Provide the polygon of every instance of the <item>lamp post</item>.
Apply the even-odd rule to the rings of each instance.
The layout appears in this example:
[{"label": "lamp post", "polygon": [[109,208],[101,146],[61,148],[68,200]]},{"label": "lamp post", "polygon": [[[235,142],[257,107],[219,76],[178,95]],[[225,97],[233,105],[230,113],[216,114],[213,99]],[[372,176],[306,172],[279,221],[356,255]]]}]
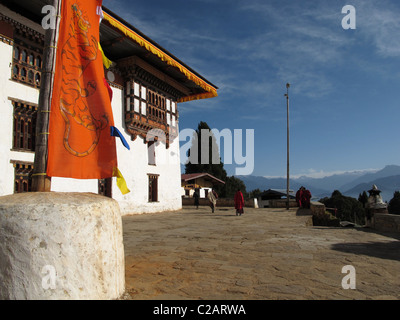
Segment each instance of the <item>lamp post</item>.
[{"label": "lamp post", "polygon": [[287,92],[285,95],[287,102],[287,198],[286,209],[289,210],[290,206],[289,187],[290,189],[289,174],[290,170],[289,169],[289,127],[289,92],[290,84],[288,83],[286,84]]}]

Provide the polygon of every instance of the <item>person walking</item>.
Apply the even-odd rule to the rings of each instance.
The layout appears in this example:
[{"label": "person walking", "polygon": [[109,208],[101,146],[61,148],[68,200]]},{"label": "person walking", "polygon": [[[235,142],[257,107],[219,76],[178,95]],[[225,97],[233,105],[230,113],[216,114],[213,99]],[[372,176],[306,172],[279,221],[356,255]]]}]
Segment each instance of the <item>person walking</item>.
[{"label": "person walking", "polygon": [[199,206],[199,193],[198,189],[195,189],[195,191],[193,195],[194,200],[194,204],[196,207],[197,210]]},{"label": "person walking", "polygon": [[234,201],[236,212],[236,216],[240,215],[241,216],[244,212],[244,198],[242,193],[240,189],[238,189],[234,197]]},{"label": "person walking", "polygon": [[218,195],[215,190],[212,189],[212,191],[208,193],[207,197],[210,202],[210,206],[212,210],[212,213],[214,213],[216,206],[217,201],[218,199]]}]

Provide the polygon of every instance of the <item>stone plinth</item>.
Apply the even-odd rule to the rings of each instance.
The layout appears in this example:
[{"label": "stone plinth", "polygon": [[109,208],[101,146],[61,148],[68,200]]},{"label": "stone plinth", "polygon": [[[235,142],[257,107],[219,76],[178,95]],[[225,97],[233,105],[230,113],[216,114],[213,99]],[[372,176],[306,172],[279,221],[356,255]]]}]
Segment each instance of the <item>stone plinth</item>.
[{"label": "stone plinth", "polygon": [[400,215],[394,215],[386,213],[375,213],[374,218],[374,228],[379,231],[390,232],[396,232],[400,233]]},{"label": "stone plinth", "polygon": [[122,232],[122,222],[118,204],[115,200],[93,194],[71,193],[26,193],[0,197],[0,299],[36,299],[40,300],[61,299],[116,299],[124,293],[125,281],[124,250]]},{"label": "stone plinth", "polygon": [[313,215],[324,215],[326,211],[325,205],[319,202],[311,202],[310,205],[310,209]]}]

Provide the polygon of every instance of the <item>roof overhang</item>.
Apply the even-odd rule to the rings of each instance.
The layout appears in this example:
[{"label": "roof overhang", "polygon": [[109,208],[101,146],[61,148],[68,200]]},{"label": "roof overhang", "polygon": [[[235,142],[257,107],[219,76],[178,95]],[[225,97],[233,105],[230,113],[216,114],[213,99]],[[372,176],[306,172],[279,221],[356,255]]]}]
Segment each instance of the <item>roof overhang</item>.
[{"label": "roof overhang", "polygon": [[137,56],[164,73],[188,89],[190,93],[180,98],[179,102],[183,102],[216,97],[218,88],[174,56],[166,50],[125,21],[117,16],[108,9],[103,7],[104,13],[104,19],[101,28],[101,43],[106,54],[111,60],[116,61],[133,56]]},{"label": "roof overhang", "polygon": [[206,173],[195,173],[193,174],[183,174],[181,175],[181,179],[183,182],[187,182],[195,180],[201,178],[205,179],[204,180],[213,182],[215,184],[225,184],[225,182],[215,177],[210,174]]},{"label": "roof overhang", "polygon": [[[175,81],[181,86],[186,88],[185,92],[179,98],[178,102],[182,102],[217,97],[217,87],[210,82],[151,39],[107,8],[103,7],[104,18],[100,27],[100,41],[105,54],[109,59],[115,62],[119,60],[135,56],[143,60],[151,66],[162,72]],[[53,3],[48,0],[2,0],[3,4],[12,10],[33,21],[40,25],[42,18],[46,15],[41,13],[43,6]]]}]

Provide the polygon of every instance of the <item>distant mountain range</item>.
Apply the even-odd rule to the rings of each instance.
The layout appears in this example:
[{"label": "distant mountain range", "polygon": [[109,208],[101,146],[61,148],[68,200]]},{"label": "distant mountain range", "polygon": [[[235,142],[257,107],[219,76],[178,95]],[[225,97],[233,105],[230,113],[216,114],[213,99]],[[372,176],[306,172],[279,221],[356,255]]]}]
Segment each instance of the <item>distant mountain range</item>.
[{"label": "distant mountain range", "polygon": [[[400,166],[394,165],[389,165],[384,168],[375,172],[367,171],[362,171],[348,172],[341,174],[337,174],[321,178],[312,178],[304,176],[298,178],[290,179],[290,189],[296,191],[302,186],[308,188],[311,192],[314,199],[319,199],[325,197],[330,196],[334,190],[339,190],[342,194],[356,198],[364,191],[368,192],[374,184],[380,189],[383,200],[389,202],[393,197],[394,191],[400,191]],[[257,176],[236,176],[244,182],[248,192],[257,189],[263,190],[274,189],[286,189],[286,178],[269,178]]]}]

